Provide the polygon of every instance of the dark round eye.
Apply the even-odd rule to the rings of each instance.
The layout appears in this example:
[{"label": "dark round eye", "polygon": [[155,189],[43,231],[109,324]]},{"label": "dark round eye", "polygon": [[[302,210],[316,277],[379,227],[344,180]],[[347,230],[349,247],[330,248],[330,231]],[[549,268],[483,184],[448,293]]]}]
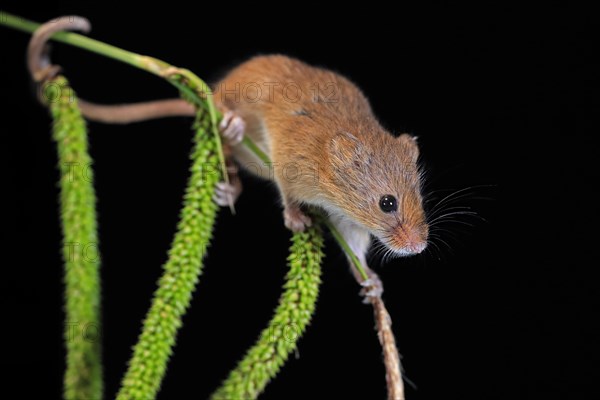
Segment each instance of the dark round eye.
[{"label": "dark round eye", "polygon": [[383,195],[379,201],[379,205],[382,211],[388,213],[396,211],[398,206],[397,201],[395,197],[391,195]]}]

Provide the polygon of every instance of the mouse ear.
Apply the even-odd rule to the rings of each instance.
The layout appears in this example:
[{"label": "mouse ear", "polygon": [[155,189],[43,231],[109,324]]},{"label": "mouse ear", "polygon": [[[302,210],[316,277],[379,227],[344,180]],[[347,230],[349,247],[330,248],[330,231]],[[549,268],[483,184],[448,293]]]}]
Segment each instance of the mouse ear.
[{"label": "mouse ear", "polygon": [[405,133],[400,135],[397,139],[401,144],[403,148],[403,150],[407,152],[411,158],[413,162],[417,162],[419,155],[419,150],[417,142],[417,136],[413,136]]},{"label": "mouse ear", "polygon": [[366,152],[363,144],[359,140],[358,138],[349,132],[343,131],[335,135],[330,141],[328,145],[330,158],[333,163],[342,166],[347,166],[351,164],[362,164],[361,160],[366,158]]}]

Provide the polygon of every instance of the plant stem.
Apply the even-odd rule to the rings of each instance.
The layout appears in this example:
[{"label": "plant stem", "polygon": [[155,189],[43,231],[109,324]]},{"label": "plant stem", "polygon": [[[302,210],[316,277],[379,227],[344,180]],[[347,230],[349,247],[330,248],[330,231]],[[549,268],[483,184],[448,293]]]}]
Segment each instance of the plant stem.
[{"label": "plant stem", "polygon": [[[197,95],[192,97],[196,106],[200,108],[207,107],[212,125],[210,129],[216,138],[217,150],[224,181],[229,182],[221,140],[217,128],[218,113],[212,99],[212,91],[206,83],[189,70],[177,68],[161,60],[131,52],[90,38],[73,32],[60,31],[52,35],[50,39],[75,46],[126,63],[154,74],[166,79],[172,84],[189,96],[192,93]],[[41,24],[36,23],[2,11],[0,11],[0,23],[25,32],[33,33]],[[230,204],[231,212],[235,213],[234,206]]]},{"label": "plant stem", "polygon": [[379,341],[382,348],[384,363],[386,371],[386,381],[388,392],[388,400],[404,400],[404,384],[402,378],[402,372],[400,361],[400,356],[397,347],[392,329],[392,321],[381,297],[375,297],[370,301],[373,307],[376,326]]},{"label": "plant stem", "polygon": [[358,258],[347,243],[341,234],[329,219],[324,217],[320,219],[322,219],[329,229],[331,231],[332,235],[337,242],[350,259],[359,272],[363,280],[367,280],[368,276]]},{"label": "plant stem", "polygon": [[[141,68],[154,73],[158,73],[158,71],[154,71],[149,67],[143,65],[143,56],[133,53],[79,34],[71,32],[66,32],[62,31],[54,34],[51,38],[56,41],[76,46],[101,55],[118,60],[136,67]],[[1,11],[0,12],[0,25],[4,25],[24,32],[33,33],[41,24]]]},{"label": "plant stem", "polygon": [[252,152],[254,152],[257,157],[266,165],[271,165],[271,162],[268,156],[246,135],[245,135],[242,141],[242,143],[248,147]]},{"label": "plant stem", "polygon": [[57,145],[59,168],[61,172],[60,183],[60,202],[63,239],[63,254],[65,269],[65,299],[66,305],[65,340],[67,353],[66,360],[67,367],[64,378],[64,399],[69,400],[89,399],[94,400],[101,399],[103,390],[102,379],[101,347],[100,302],[100,262],[98,246],[96,211],[96,200],[90,167],[92,160],[88,152],[88,144],[85,122],[80,113],[75,96],[66,79],[59,76],[47,84],[45,93],[54,120],[53,131],[53,138]]},{"label": "plant stem", "polygon": [[[173,72],[169,71],[172,66],[160,60],[150,57],[141,55],[118,48],[76,33],[68,32],[56,32],[51,39],[85,49],[129,64],[167,79],[171,83],[180,89],[184,86],[178,79],[170,79]],[[192,82],[201,92],[184,91],[196,105],[201,108],[207,106],[213,126],[212,130],[215,135],[217,114],[212,101],[212,96],[209,86],[194,74],[187,70],[179,69],[175,72],[183,73],[184,77]],[[4,12],[0,10],[0,25],[5,25],[26,32],[32,33],[41,25],[32,21]],[[326,223],[338,243],[352,260],[363,279],[367,279],[367,275],[359,261],[342,237],[331,223]],[[246,135],[242,142],[266,164],[271,164],[269,157]],[[224,179],[228,179],[221,151],[220,156],[221,169],[223,169]],[[202,96],[206,96],[206,103],[202,100]],[[221,145],[219,140],[217,146]],[[325,222],[329,220],[324,217]]]}]

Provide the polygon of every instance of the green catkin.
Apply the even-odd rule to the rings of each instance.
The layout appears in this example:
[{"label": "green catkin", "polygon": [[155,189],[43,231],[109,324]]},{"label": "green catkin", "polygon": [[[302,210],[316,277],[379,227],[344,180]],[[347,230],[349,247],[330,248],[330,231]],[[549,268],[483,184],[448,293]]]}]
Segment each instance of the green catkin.
[{"label": "green catkin", "polygon": [[176,233],[164,267],[164,272],[158,283],[151,305],[143,324],[142,332],[136,345],[120,390],[117,396],[117,400],[151,400],[156,397],[167,368],[167,363],[174,347],[177,333],[182,324],[181,318],[186,311],[202,271],[202,262],[210,241],[218,207],[212,199],[216,183],[221,179],[214,135],[210,132],[210,121],[207,114],[198,115],[195,125],[194,149],[191,156],[192,162],[191,172]]},{"label": "green catkin", "polygon": [[280,299],[279,304],[267,328],[263,330],[256,344],[249,350],[244,358],[229,375],[222,385],[212,396],[211,400],[245,400],[256,399],[270,381],[277,373],[297,346],[297,341],[304,332],[314,312],[321,278],[321,261],[323,257],[323,239],[321,229],[317,226],[313,226],[303,233],[297,233],[293,236],[288,261],[289,271],[286,276],[285,290]]},{"label": "green catkin", "polygon": [[88,153],[88,142],[85,122],[80,113],[75,96],[67,81],[62,75],[44,84],[42,94],[49,106],[53,120],[53,138],[57,145],[60,174],[60,207],[63,238],[63,255],[65,271],[65,299],[66,303],[65,340],[67,353],[66,360],[67,367],[64,378],[64,399],[69,400],[100,400],[103,392],[101,354],[100,298],[100,262],[98,248],[96,209],[96,203],[91,166],[92,160]]}]

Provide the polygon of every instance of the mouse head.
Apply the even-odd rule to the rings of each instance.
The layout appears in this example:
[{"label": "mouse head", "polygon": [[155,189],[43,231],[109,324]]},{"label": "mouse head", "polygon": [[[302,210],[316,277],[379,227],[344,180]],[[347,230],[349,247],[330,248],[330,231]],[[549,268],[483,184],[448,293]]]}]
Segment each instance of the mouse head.
[{"label": "mouse head", "polygon": [[415,137],[405,134],[395,137],[385,132],[380,131],[358,137],[348,132],[341,132],[330,141],[328,152],[333,172],[327,184],[330,201],[348,217],[367,229],[395,254],[401,256],[421,253],[427,245],[428,231],[421,193],[421,175],[417,163],[419,152]]}]

